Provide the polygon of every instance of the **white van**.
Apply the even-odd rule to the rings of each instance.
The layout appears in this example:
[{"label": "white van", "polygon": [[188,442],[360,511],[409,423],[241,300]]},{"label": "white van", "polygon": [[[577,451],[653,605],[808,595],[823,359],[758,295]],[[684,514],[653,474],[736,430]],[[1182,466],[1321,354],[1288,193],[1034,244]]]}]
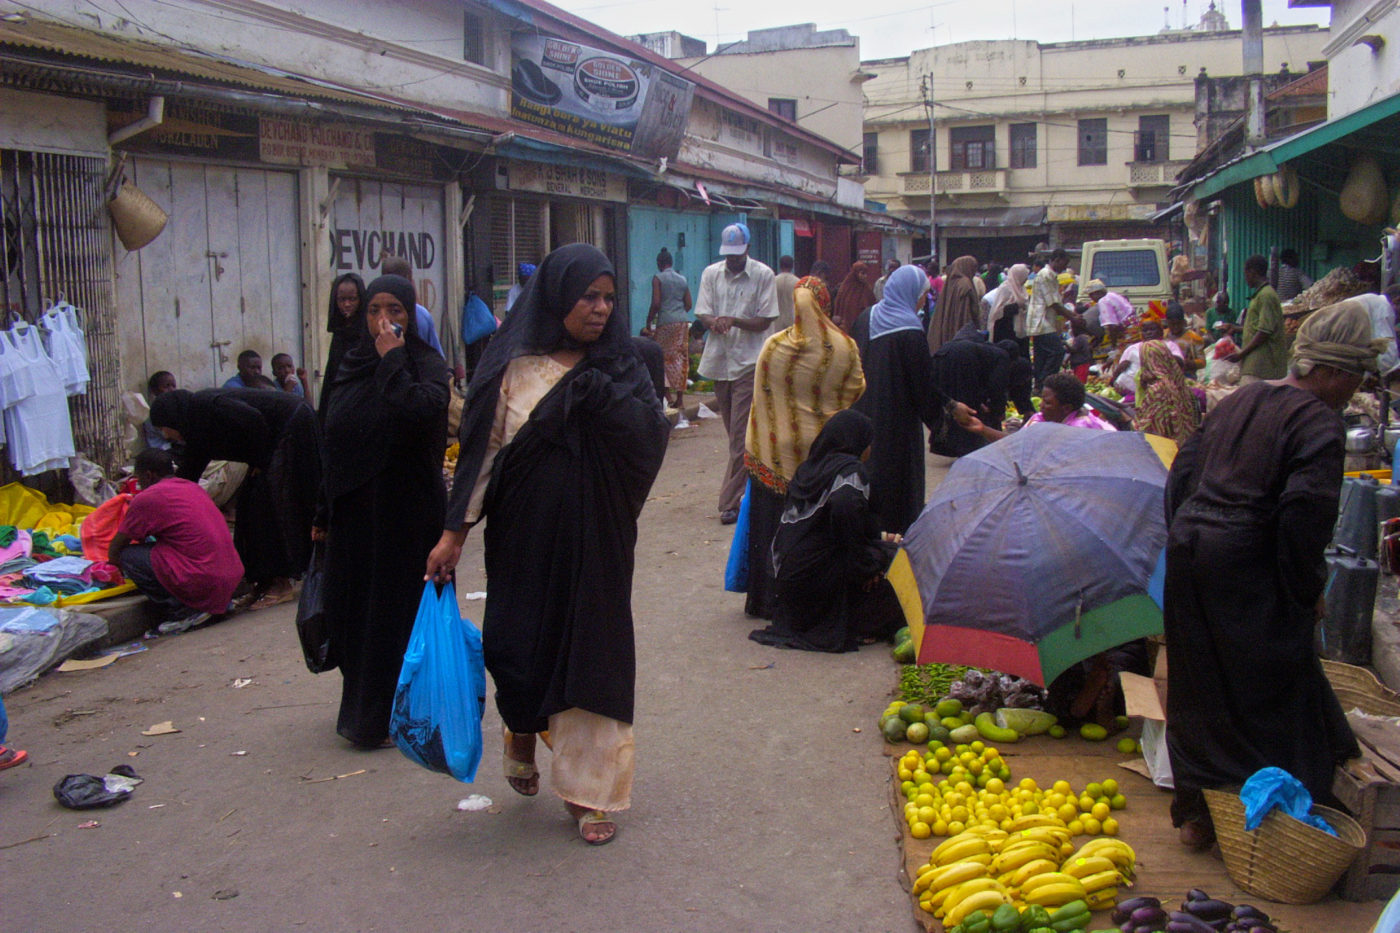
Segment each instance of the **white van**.
[{"label": "white van", "polygon": [[1108,290],[1126,297],[1140,314],[1147,310],[1151,301],[1160,302],[1164,314],[1166,304],[1172,297],[1168,268],[1166,243],[1160,239],[1089,240],[1083,244],[1080,271],[1081,294],[1086,293],[1088,280],[1099,279]]}]

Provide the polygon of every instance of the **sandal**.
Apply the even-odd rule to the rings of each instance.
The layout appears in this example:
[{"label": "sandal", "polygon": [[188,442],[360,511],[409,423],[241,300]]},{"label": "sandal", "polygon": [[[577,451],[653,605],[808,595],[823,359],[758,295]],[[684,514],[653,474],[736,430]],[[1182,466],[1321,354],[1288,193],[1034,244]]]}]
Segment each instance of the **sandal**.
[{"label": "sandal", "polygon": [[0,746],[0,771],[23,764],[28,760],[29,756],[28,752],[24,750],[8,748],[4,746]]},{"label": "sandal", "polygon": [[[585,809],[566,802],[566,806],[572,816],[576,818],[580,836],[587,844],[596,846],[608,844],[615,838],[617,831],[617,823],[611,816],[603,811]],[[601,827],[606,827],[600,835],[588,836],[588,830],[596,830]]]},{"label": "sandal", "polygon": [[539,772],[534,761],[521,761],[510,756],[510,752],[516,736],[507,729],[504,733],[505,747],[503,754],[504,775],[510,787],[517,793],[523,796],[532,797],[539,793]]},{"label": "sandal", "polygon": [[291,590],[276,594],[267,593],[260,596],[247,607],[248,611],[258,611],[289,602],[296,598],[296,593]]}]

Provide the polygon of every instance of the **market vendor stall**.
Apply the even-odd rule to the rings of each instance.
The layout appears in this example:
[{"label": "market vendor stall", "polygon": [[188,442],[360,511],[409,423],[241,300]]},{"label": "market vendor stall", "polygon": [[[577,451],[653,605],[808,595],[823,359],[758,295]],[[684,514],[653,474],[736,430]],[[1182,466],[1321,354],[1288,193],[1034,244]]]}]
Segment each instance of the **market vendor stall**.
[{"label": "market vendor stall", "polygon": [[119,569],[104,559],[105,555],[84,554],[80,526],[95,510],[93,506],[50,503],[42,493],[17,483],[0,487],[0,605],[67,607],[89,603],[134,591],[135,585],[125,580]]}]

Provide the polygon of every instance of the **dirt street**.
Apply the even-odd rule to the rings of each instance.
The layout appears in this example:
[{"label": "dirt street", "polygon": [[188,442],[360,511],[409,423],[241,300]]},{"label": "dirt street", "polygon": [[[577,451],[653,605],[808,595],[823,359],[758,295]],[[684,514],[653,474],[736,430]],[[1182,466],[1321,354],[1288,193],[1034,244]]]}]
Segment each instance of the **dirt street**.
[{"label": "dirt street", "polygon": [[[642,520],[634,599],[638,649],[636,786],[614,844],[590,849],[549,789],[546,752],[542,793],[531,800],[512,793],[501,776],[498,716],[488,700],[485,755],[475,786],[425,771],[394,750],[354,751],[333,732],[341,677],[307,673],[298,651],[291,604],[152,643],[150,650],[88,673],[52,674],[7,698],[11,743],[31,751],[31,764],[0,774],[0,914],[9,930],[618,930],[911,931],[915,924],[897,878],[901,860],[888,803],[887,766],[873,722],[895,687],[895,668],[883,646],[839,656],[769,649],[750,641],[741,598],[720,587],[730,535],[714,511],[725,437],[716,420],[677,433]],[[50,790],[66,773],[100,773],[128,763],[145,779],[128,802],[109,810],[78,812],[60,808]],[[479,536],[470,539],[460,573],[459,596],[485,588]],[[455,805],[470,794],[485,794],[495,803],[485,812],[458,812]],[[146,737],[141,731],[168,719],[180,732]],[[483,603],[466,601],[466,614],[478,617]]]}]

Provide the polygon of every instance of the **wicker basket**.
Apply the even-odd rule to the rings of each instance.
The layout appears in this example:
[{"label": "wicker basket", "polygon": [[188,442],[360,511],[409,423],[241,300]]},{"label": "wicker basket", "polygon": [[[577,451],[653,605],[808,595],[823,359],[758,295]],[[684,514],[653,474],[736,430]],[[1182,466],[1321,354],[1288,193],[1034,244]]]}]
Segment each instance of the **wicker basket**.
[{"label": "wicker basket", "polygon": [[1247,893],[1278,903],[1309,904],[1322,899],[1367,845],[1366,833],[1356,821],[1342,812],[1315,804],[1311,812],[1324,818],[1340,834],[1337,838],[1277,810],[1267,814],[1256,831],[1246,832],[1244,806],[1236,792],[1205,789],[1205,794],[1229,877]]},{"label": "wicker basket", "polygon": [[1366,668],[1323,659],[1321,663],[1325,674],[1345,711],[1357,708],[1370,715],[1400,717],[1400,695],[1386,687]]},{"label": "wicker basket", "polygon": [[113,198],[109,201],[108,206],[118,237],[126,249],[132,251],[138,250],[154,240],[163,230],[168,220],[168,214],[146,194],[129,182],[124,180]]}]

